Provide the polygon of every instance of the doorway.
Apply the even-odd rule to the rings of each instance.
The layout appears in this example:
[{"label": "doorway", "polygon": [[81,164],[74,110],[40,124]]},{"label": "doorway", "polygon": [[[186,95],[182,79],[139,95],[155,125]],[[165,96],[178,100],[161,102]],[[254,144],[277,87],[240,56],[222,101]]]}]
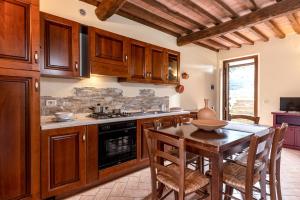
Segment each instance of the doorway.
[{"label": "doorway", "polygon": [[236,115],[244,115],[257,116],[257,112],[258,102],[257,98],[258,94],[258,56],[252,56],[234,59],[224,61],[223,64],[223,119],[228,120],[229,116]]}]

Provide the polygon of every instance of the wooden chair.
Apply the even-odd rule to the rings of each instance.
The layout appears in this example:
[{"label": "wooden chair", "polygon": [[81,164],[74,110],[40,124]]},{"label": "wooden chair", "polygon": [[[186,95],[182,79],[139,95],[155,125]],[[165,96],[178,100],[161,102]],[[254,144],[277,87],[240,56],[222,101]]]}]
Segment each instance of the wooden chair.
[{"label": "wooden chair", "polygon": [[242,119],[251,121],[255,124],[259,124],[260,118],[260,117],[245,115],[229,115],[229,121],[231,121],[233,119]]},{"label": "wooden chair", "polygon": [[[187,168],[186,169],[185,149],[185,140],[183,139],[174,138],[149,130],[145,130],[149,156],[150,160],[150,164],[152,184],[152,200],[158,199],[158,193],[157,182],[169,188],[175,192],[175,199],[183,200],[186,195],[195,192],[202,194],[202,197],[199,199],[207,198],[208,194],[206,188],[209,183],[209,179],[198,171]],[[173,155],[168,152],[162,150],[162,144],[167,144],[174,147],[178,149],[179,154],[178,157]],[[166,166],[162,163],[166,160],[173,164]],[[166,198],[165,194],[162,198]]]},{"label": "wooden chair", "polygon": [[[267,183],[269,183],[270,189],[270,194],[271,200],[282,200],[280,176],[281,153],[282,151],[284,140],[284,136],[287,130],[288,126],[289,125],[285,123],[284,122],[280,128],[276,128],[271,147],[271,152],[269,157],[267,175],[269,175],[269,180],[266,180]],[[241,154],[243,155],[238,156],[236,160],[236,162],[240,164],[247,165],[246,155]]]},{"label": "wooden chair", "polygon": [[[259,181],[261,185],[261,189],[260,191],[262,199],[266,199],[266,178],[268,158],[270,151],[270,144],[272,141],[273,134],[269,134],[261,137],[256,136],[252,136],[251,139],[248,153],[247,154],[247,163],[246,165],[238,163],[231,161],[229,161],[224,164],[223,177],[223,181],[226,186],[225,194],[225,199],[236,198],[232,196],[233,188],[241,192],[244,199],[249,200],[255,199],[253,196],[254,185]],[[265,143],[265,148],[261,152],[257,153],[258,146]]]},{"label": "wooden chair", "polygon": [[[157,129],[173,127],[175,127],[178,125],[180,125],[189,120],[185,117],[180,117],[178,121],[177,120],[176,118],[164,118],[158,119],[154,121],[154,128]],[[200,156],[196,154],[190,152],[186,152],[186,163],[187,165],[191,165],[197,169],[202,169],[202,161]],[[174,148],[168,148],[168,145],[164,145],[167,146],[166,149],[169,149],[170,153],[173,155],[178,157],[179,154],[178,149]]]}]

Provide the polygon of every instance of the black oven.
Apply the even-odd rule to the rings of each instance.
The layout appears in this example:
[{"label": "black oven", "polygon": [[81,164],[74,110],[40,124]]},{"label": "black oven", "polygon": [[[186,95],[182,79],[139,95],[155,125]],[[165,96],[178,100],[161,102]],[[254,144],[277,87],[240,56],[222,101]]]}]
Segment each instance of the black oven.
[{"label": "black oven", "polygon": [[104,169],[108,167],[112,166],[131,160],[136,159],[137,150],[136,149],[136,121],[125,121],[123,122],[119,122],[103,124],[98,126],[98,145],[99,143],[98,152],[98,163],[99,169]]}]

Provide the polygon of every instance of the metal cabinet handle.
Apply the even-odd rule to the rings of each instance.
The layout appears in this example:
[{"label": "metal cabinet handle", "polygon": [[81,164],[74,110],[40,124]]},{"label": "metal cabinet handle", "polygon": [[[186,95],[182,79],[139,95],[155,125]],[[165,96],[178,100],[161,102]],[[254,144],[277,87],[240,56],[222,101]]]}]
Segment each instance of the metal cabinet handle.
[{"label": "metal cabinet handle", "polygon": [[35,63],[38,63],[39,56],[37,51],[35,51],[34,55],[34,59]]},{"label": "metal cabinet handle", "polygon": [[128,56],[126,55],[125,54],[124,60],[127,61],[128,60]]},{"label": "metal cabinet handle", "polygon": [[39,80],[35,80],[35,88],[37,92],[39,89]]},{"label": "metal cabinet handle", "polygon": [[83,134],[82,140],[85,142],[86,140],[86,134]]},{"label": "metal cabinet handle", "polygon": [[149,77],[151,78],[152,77],[152,73],[150,71],[149,73]]},{"label": "metal cabinet handle", "polygon": [[75,70],[78,71],[78,64],[79,63],[75,62]]}]

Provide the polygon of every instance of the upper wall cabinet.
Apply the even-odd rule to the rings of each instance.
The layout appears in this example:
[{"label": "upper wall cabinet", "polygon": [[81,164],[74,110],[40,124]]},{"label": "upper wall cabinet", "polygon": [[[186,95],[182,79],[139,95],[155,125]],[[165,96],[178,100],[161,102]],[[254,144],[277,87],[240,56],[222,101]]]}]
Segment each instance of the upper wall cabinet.
[{"label": "upper wall cabinet", "polygon": [[128,38],[109,32],[91,27],[89,29],[89,43],[90,49],[89,54],[91,70],[91,73],[95,74],[106,75],[121,77],[128,77]]},{"label": "upper wall cabinet", "polygon": [[157,46],[151,45],[150,48],[150,67],[148,70],[148,75],[152,80],[153,82],[162,83],[164,82],[165,78],[165,69],[164,52],[164,48],[159,47]]},{"label": "upper wall cabinet", "polygon": [[0,68],[10,68],[28,70],[39,70],[38,64],[39,56],[39,13],[38,0],[0,0],[0,19],[1,23],[0,34]]},{"label": "upper wall cabinet", "polygon": [[40,66],[42,75],[49,76],[72,77],[76,77],[80,76],[79,61],[79,35],[80,25],[76,22],[65,19],[45,13],[41,13],[41,61]]},{"label": "upper wall cabinet", "polygon": [[175,83],[173,84],[179,83],[180,71],[180,53],[175,51],[170,50],[166,50],[166,62],[165,62],[167,66],[166,69],[166,82],[171,83]]},{"label": "upper wall cabinet", "polygon": [[149,58],[149,45],[146,43],[131,39],[130,41],[128,58],[130,75],[128,79],[138,81],[144,81],[149,78],[147,71],[147,67],[149,62],[148,56]]}]

